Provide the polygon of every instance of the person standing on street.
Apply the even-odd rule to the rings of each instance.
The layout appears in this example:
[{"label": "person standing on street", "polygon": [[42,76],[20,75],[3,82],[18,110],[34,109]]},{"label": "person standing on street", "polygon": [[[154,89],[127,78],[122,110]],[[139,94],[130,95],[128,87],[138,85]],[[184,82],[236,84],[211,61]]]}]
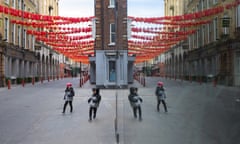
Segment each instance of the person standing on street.
[{"label": "person standing on street", "polygon": [[90,104],[89,111],[89,121],[92,121],[92,112],[93,114],[93,119],[97,118],[96,117],[97,110],[99,106],[101,99],[100,90],[97,88],[93,88],[92,90],[93,94],[92,95],[88,100],[89,106]]},{"label": "person standing on street", "polygon": [[130,89],[130,93],[128,97],[130,104],[133,110],[134,118],[137,118],[137,110],[139,115],[139,120],[142,120],[142,117],[141,104],[143,100],[142,99],[137,93],[138,89],[134,87],[131,87]]},{"label": "person standing on street", "polygon": [[67,83],[66,86],[64,97],[65,103],[64,102],[63,112],[62,112],[64,115],[66,108],[66,107],[69,103],[70,107],[70,111],[72,114],[73,108],[72,103],[74,95],[75,95],[75,93],[71,83]]},{"label": "person standing on street", "polygon": [[157,85],[156,89],[155,94],[157,98],[157,110],[159,113],[160,109],[160,105],[162,102],[165,110],[165,112],[169,112],[167,110],[166,102],[165,101],[166,97],[165,88],[163,86],[163,82],[160,82],[160,80],[157,84]]}]

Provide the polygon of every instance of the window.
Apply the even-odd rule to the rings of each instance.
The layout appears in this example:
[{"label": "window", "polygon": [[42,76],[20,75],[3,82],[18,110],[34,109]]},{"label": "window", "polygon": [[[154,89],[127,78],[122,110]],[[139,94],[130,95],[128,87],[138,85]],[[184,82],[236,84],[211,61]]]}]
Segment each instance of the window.
[{"label": "window", "polygon": [[210,5],[210,1],[209,3],[210,0],[206,0],[206,9],[209,9]]},{"label": "window", "polygon": [[9,33],[8,35],[9,31],[9,19],[7,18],[5,18],[4,23],[4,40],[5,38],[8,42],[8,37]]},{"label": "window", "polygon": [[212,42],[213,40],[213,22],[209,23],[209,42]]},{"label": "window", "polygon": [[15,0],[12,0],[12,7],[15,8],[16,8],[16,5]]},{"label": "window", "polygon": [[211,32],[210,28],[210,24],[207,24],[207,38],[206,43],[208,44],[210,41],[210,36]]},{"label": "window", "polygon": [[26,47],[27,38],[26,35],[26,29],[24,29],[23,32],[23,45],[22,45],[25,49]]},{"label": "window", "polygon": [[206,39],[205,30],[205,26],[202,26],[202,45],[203,47],[206,43]]},{"label": "window", "polygon": [[5,3],[8,4],[9,4],[9,0],[5,0]]},{"label": "window", "polygon": [[218,18],[216,18],[218,17],[214,18],[213,22],[214,32],[214,40],[215,42],[218,38]]},{"label": "window", "polygon": [[213,0],[213,4],[217,4],[218,2],[218,0]]},{"label": "window", "polygon": [[18,31],[17,42],[20,47],[21,44],[21,28],[22,27],[18,26]]},{"label": "window", "polygon": [[115,6],[115,0],[109,0],[109,8],[114,8]]},{"label": "window", "polygon": [[236,22],[237,22],[236,26],[239,27],[240,27],[240,5],[237,6],[236,17]]},{"label": "window", "polygon": [[111,25],[110,23],[110,44],[115,44],[116,40],[116,36],[115,25],[113,22]]},{"label": "window", "polygon": [[22,9],[21,6],[21,0],[18,0],[18,9],[21,10]]},{"label": "window", "polygon": [[14,45],[15,43],[15,29],[16,25],[14,24],[12,24],[11,33],[11,39],[12,37],[11,41]]}]

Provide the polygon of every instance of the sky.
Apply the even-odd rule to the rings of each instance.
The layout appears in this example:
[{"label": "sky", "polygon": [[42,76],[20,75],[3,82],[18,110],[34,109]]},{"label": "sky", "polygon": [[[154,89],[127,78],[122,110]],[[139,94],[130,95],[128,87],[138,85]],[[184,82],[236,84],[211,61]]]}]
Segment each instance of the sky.
[{"label": "sky", "polygon": [[[164,0],[127,0],[128,2],[128,16],[141,17],[162,17],[164,14]],[[60,16],[73,17],[83,17],[94,16],[94,0],[59,0],[59,14]]]}]

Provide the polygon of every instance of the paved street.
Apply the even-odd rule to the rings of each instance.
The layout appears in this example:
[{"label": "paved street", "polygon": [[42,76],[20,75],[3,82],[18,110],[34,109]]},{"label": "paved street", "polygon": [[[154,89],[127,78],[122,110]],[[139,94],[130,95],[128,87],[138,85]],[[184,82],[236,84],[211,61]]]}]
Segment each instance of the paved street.
[{"label": "paved street", "polygon": [[[118,95],[118,117],[119,143],[124,144],[221,144],[236,144],[240,143],[240,89],[235,87],[214,86],[210,83],[206,84],[192,83],[185,81],[165,79],[165,78],[154,77],[146,79],[146,88],[136,82],[132,85],[139,87],[139,93],[143,98],[142,111],[144,120],[140,121],[133,118],[132,111],[127,98],[128,93],[128,89],[121,89],[117,90],[109,89],[101,89],[102,100],[97,114],[97,118],[91,122],[88,121],[88,107],[87,100],[91,93],[92,84],[86,83],[83,88],[79,88],[79,78],[70,78],[41,83],[37,83],[34,85],[28,84],[24,87],[20,86],[14,86],[9,90],[6,88],[0,88],[0,144],[74,144],[78,143],[83,144],[112,144],[116,143],[114,122],[115,118],[115,100],[116,92]],[[154,95],[155,87],[158,80],[162,80],[167,90],[167,99],[168,113],[163,113],[163,106],[160,107],[160,113],[156,109],[156,99]],[[73,104],[74,108],[72,115],[68,106],[65,115],[62,114],[64,88],[67,82],[72,82],[76,93]]]}]

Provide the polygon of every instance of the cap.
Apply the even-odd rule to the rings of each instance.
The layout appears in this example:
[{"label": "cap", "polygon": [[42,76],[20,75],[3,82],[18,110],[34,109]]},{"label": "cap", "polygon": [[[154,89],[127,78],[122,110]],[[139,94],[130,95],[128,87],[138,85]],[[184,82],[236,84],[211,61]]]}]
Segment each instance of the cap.
[{"label": "cap", "polygon": [[159,86],[163,86],[163,82],[160,81],[156,84]]},{"label": "cap", "polygon": [[67,83],[66,86],[68,87],[73,85],[71,83]]}]

